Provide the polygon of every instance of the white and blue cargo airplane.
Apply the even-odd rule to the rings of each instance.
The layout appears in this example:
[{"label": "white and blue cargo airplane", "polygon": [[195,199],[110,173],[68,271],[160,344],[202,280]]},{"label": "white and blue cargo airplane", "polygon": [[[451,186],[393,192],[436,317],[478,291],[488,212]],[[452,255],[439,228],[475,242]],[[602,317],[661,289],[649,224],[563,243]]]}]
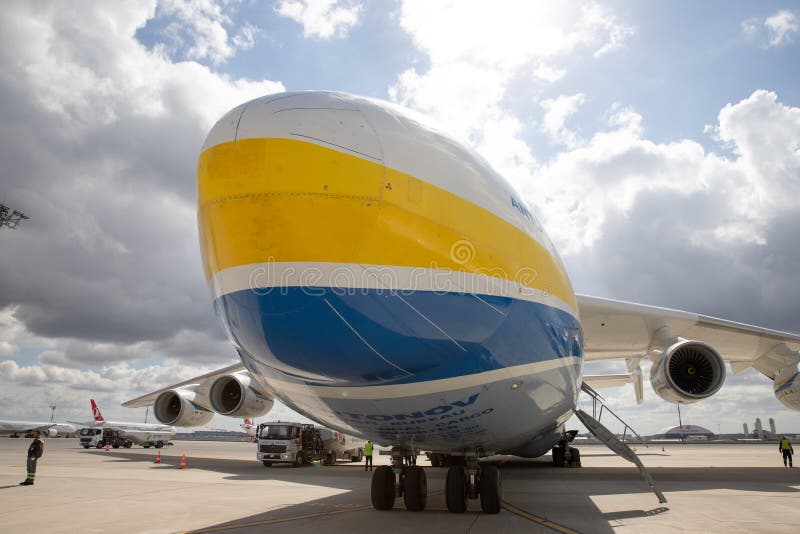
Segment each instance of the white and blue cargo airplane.
[{"label": "white and blue cargo airplane", "polygon": [[[424,469],[404,462],[421,450],[456,459],[447,474],[446,499],[449,511],[464,512],[468,498],[480,498],[482,510],[495,514],[501,508],[498,468],[477,463],[478,458],[495,452],[540,457],[561,441],[583,383],[605,385],[634,382],[641,402],[641,359],[650,358],[654,392],[671,403],[692,403],[713,395],[724,382],[727,360],[735,373],[753,367],[774,381],[774,394],[786,406],[800,411],[799,336],[679,311],[575,295],[561,260],[536,217],[507,182],[470,148],[449,137],[410,111],[382,101],[333,92],[299,92],[270,95],[242,104],[224,115],[208,134],[198,164],[198,218],[203,261],[214,307],[243,363],[125,402],[130,408],[154,404],[156,416],[162,423],[189,426],[205,424],[215,412],[235,417],[258,417],[270,409],[273,397],[327,427],[392,447],[393,466],[376,469],[372,481],[372,504],[379,509],[391,508],[401,494],[408,509],[424,509],[427,489]],[[631,374],[611,377],[584,377],[583,361],[624,358]]]},{"label": "white and blue cargo airplane", "polygon": [[70,424],[66,423],[43,422],[7,420],[0,420],[0,435],[7,435],[11,437],[17,437],[28,434],[36,430],[40,431],[45,436],[50,437],[69,436],[74,435],[77,431],[76,427]]}]

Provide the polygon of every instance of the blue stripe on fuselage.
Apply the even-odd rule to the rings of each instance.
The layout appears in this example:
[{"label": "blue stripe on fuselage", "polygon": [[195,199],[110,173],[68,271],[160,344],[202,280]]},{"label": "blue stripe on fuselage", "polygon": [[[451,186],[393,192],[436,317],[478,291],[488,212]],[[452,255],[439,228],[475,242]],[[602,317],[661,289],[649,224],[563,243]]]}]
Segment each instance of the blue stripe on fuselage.
[{"label": "blue stripe on fuselage", "polygon": [[253,357],[269,366],[312,383],[342,386],[360,386],[410,383],[449,378],[582,354],[582,331],[577,319],[564,311],[539,303],[497,296],[419,291],[395,293],[384,290],[286,287],[273,289],[265,294],[244,290],[224,295],[215,301],[215,308],[238,345]]}]

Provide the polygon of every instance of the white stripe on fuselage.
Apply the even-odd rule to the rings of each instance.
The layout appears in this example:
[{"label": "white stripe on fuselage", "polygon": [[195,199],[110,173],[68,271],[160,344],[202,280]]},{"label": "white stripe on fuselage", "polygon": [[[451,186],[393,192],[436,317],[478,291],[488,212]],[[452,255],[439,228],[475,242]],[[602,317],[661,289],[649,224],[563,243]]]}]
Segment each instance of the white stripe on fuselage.
[{"label": "white stripe on fuselage", "polygon": [[328,287],[343,291],[363,289],[373,289],[404,294],[410,291],[428,291],[444,293],[464,293],[476,295],[487,295],[511,298],[533,302],[556,308],[577,318],[577,311],[553,294],[510,280],[496,276],[443,269],[343,263],[311,262],[263,262],[231,267],[218,272],[210,279],[209,286],[214,299],[233,292],[250,289],[257,292],[278,291],[283,287]]},{"label": "white stripe on fuselage", "polygon": [[[389,399],[440,393],[489,384],[497,381],[537,374],[559,368],[579,365],[582,361],[580,357],[571,356],[542,361],[456,377],[429,381],[389,385],[346,387],[314,386],[285,381],[268,377],[263,378],[273,390],[291,397],[293,393],[307,394],[311,392],[320,398],[345,398],[353,400]],[[574,380],[578,381],[580,377],[577,374]]]}]

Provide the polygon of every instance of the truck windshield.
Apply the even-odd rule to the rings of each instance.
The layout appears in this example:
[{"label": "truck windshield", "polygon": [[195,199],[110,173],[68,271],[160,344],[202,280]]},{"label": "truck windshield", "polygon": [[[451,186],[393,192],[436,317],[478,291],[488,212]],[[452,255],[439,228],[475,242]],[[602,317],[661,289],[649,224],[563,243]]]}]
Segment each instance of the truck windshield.
[{"label": "truck windshield", "polygon": [[80,435],[83,436],[88,436],[93,435],[93,429],[86,428],[82,428],[81,430],[80,428]]},{"label": "truck windshield", "polygon": [[294,427],[284,425],[276,426],[270,425],[264,427],[261,431],[260,437],[263,439],[268,439],[279,440],[292,439],[295,433],[293,431]]}]

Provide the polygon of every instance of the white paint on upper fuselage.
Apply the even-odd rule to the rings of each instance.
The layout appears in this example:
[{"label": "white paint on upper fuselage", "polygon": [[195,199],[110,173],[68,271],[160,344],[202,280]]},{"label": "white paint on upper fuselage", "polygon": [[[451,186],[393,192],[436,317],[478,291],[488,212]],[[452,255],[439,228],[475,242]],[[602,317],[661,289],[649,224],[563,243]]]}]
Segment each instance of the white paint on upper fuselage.
[{"label": "white paint on upper fuselage", "polygon": [[554,246],[534,214],[503,177],[496,173],[483,158],[464,144],[457,142],[425,119],[387,102],[334,92],[299,92],[265,96],[236,107],[221,118],[210,131],[203,146],[203,150],[222,143],[248,138],[280,138],[300,140],[358,156],[427,182],[478,205],[530,235],[552,255],[563,269],[563,264]]}]

